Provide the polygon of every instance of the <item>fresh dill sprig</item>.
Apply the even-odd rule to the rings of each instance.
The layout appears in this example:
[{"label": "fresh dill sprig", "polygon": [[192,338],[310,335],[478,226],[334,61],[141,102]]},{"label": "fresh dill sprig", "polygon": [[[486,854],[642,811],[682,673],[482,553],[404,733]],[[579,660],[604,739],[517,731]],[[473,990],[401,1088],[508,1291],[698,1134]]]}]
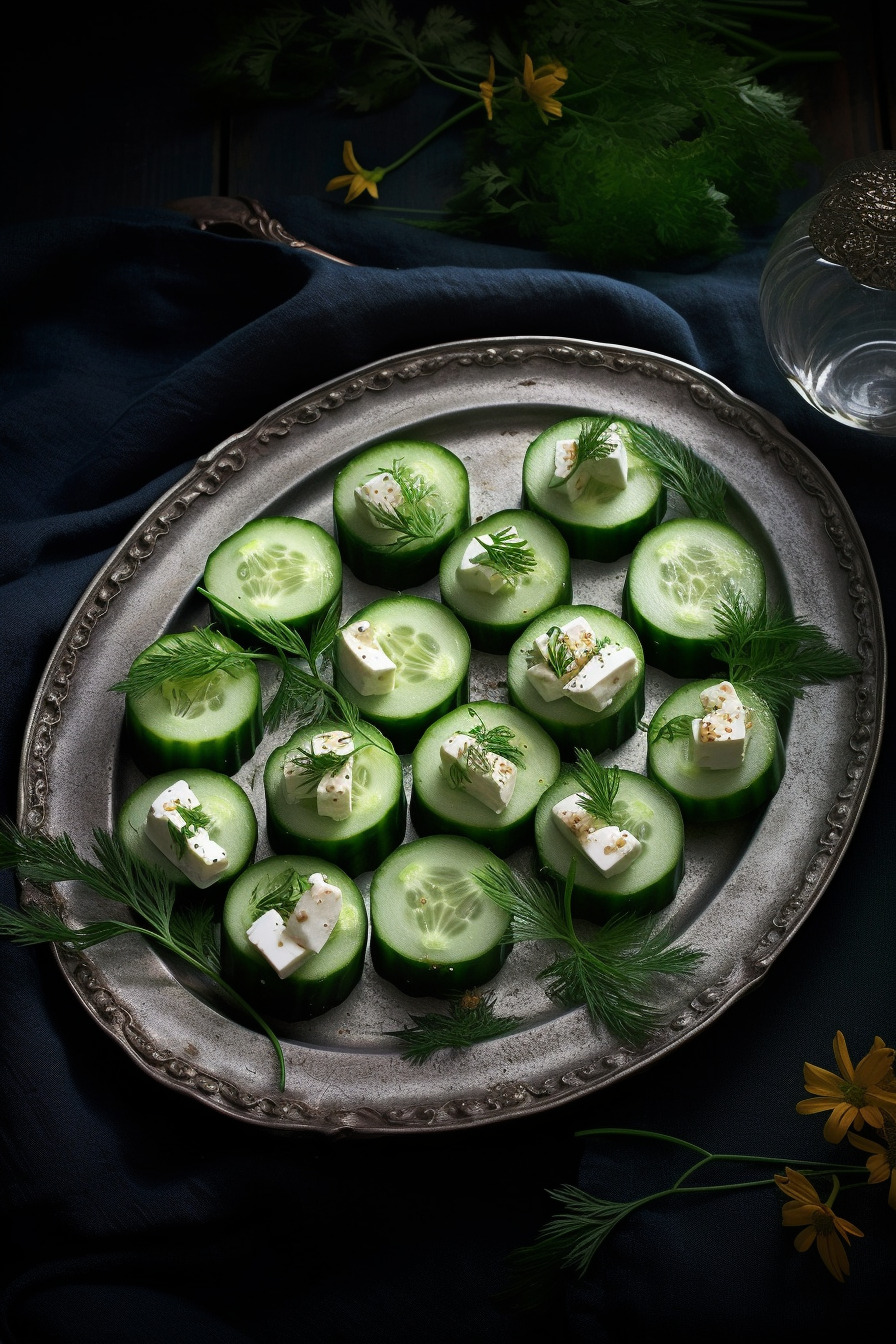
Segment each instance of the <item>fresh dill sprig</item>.
[{"label": "fresh dill sprig", "polygon": [[697,716],[679,715],[667,720],[664,724],[655,726],[653,722],[647,725],[648,741],[652,744],[657,741],[662,740],[673,741],[680,738],[692,736],[692,719]]},{"label": "fresh dill sprig", "polygon": [[[576,446],[569,474],[570,476],[587,461],[601,461],[614,451],[616,445],[609,437],[609,432],[616,423],[615,416],[600,416],[584,421],[575,442]],[[558,488],[566,486],[569,476],[551,482],[550,488]]]},{"label": "fresh dill sprig", "polygon": [[250,907],[252,921],[271,910],[275,910],[285,921],[289,917],[303,893],[310,889],[310,882],[299,873],[291,870],[269,884],[264,891],[259,886],[254,889],[250,898]]},{"label": "fresh dill sprig", "polygon": [[665,486],[679,494],[695,517],[727,523],[726,504],[727,487],[724,476],[716,467],[697,456],[686,444],[672,435],[653,426],[627,421],[628,432],[633,446],[658,472]]},{"label": "fresh dill sprig", "polygon": [[168,830],[178,858],[182,858],[186,850],[187,841],[195,836],[200,829],[208,829],[213,824],[212,819],[204,810],[200,803],[191,808],[179,804],[175,809],[185,824],[180,828],[171,820],[167,821]]},{"label": "fresh dill sprig", "polygon": [[537,559],[532,548],[524,538],[511,535],[514,529],[509,525],[490,535],[477,536],[476,541],[483,549],[482,554],[472,556],[472,563],[487,565],[500,574],[506,582],[515,587],[519,578],[533,570],[537,564]]},{"label": "fresh dill sprig", "polygon": [[750,688],[766,702],[776,717],[788,708],[793,698],[802,698],[805,688],[858,673],[862,666],[856,658],[831,645],[821,628],[801,617],[791,615],[780,605],[761,604],[753,608],[741,593],[736,592],[718,602],[714,612],[718,638],[711,653],[726,664],[731,681]]},{"label": "fresh dill sprig", "polygon": [[138,859],[112,834],[95,828],[93,850],[96,862],[80,857],[70,837],[64,833],[57,838],[25,833],[6,819],[0,819],[0,868],[15,868],[20,878],[45,887],[55,882],[78,881],[88,886],[100,896],[130,908],[142,922],[137,924],[119,918],[94,922],[72,929],[59,917],[37,908],[0,908],[0,934],[20,944],[59,943],[81,951],[124,933],[137,933],[159,944],[214,981],[270,1040],[278,1061],[280,1091],[286,1087],[285,1058],[278,1038],[258,1012],[239,995],[222,976],[214,934],[214,913],[210,902],[192,898],[182,906],[176,904],[174,885],[161,870]]},{"label": "fresh dill sprig", "polygon": [[468,777],[470,771],[485,775],[490,774],[492,766],[488,758],[489,753],[499,755],[517,767],[524,769],[526,764],[523,750],[514,744],[515,734],[508,726],[500,724],[487,728],[479,713],[471,706],[467,706],[468,714],[479,721],[468,729],[468,735],[474,742],[465,750],[463,763],[457,761],[453,762],[449,774],[449,783],[456,788],[461,787]]},{"label": "fresh dill sprig", "polygon": [[563,631],[559,626],[551,626],[547,632],[546,660],[551,670],[558,679],[562,680],[573,667],[575,660]]},{"label": "fresh dill sprig", "polygon": [[657,975],[691,975],[705,953],[687,946],[672,946],[671,932],[642,917],[624,914],[607,922],[587,942],[578,936],[570,910],[576,862],[572,861],[562,894],[541,879],[520,876],[507,866],[486,868],[473,874],[486,894],[513,917],[505,939],[510,942],[545,940],[562,943],[564,950],[539,976],[549,996],[566,1005],[585,1005],[594,1024],[603,1023],[624,1045],[639,1046],[662,1024],[657,1011],[646,1001]]},{"label": "fresh dill sprig", "polygon": [[359,745],[353,745],[351,750],[342,753],[332,750],[315,753],[311,744],[301,746],[287,759],[300,768],[309,786],[319,784],[324,777],[342,768],[355,754],[369,744],[366,740]]},{"label": "fresh dill sprig", "polygon": [[614,808],[620,784],[620,769],[615,765],[605,767],[599,764],[590,752],[575,748],[576,763],[572,768],[572,773],[581,790],[576,801],[593,819],[606,825],[619,825]]},{"label": "fresh dill sprig", "polygon": [[523,1024],[522,1019],[511,1016],[499,1016],[494,1009],[494,995],[468,990],[462,995],[449,1001],[447,1013],[437,1012],[411,1016],[413,1027],[384,1033],[402,1040],[405,1046],[401,1058],[415,1064],[422,1064],[439,1050],[465,1048],[484,1041],[501,1037],[519,1029]]},{"label": "fresh dill sprig", "polygon": [[151,648],[135,661],[127,677],[109,688],[114,692],[140,697],[161,686],[169,680],[185,680],[212,679],[218,672],[235,677],[265,655],[248,650],[231,650],[221,647],[221,635],[209,626],[173,635],[164,647]]},{"label": "fresh dill sprig", "polygon": [[395,539],[389,544],[389,549],[399,549],[417,540],[436,538],[444,523],[445,512],[436,508],[432,502],[434,487],[424,482],[422,477],[404,466],[402,459],[393,461],[391,468],[378,468],[378,472],[388,472],[399,485],[403,498],[402,503],[393,507],[367,502],[366,507],[374,519],[383,527],[395,533]]}]

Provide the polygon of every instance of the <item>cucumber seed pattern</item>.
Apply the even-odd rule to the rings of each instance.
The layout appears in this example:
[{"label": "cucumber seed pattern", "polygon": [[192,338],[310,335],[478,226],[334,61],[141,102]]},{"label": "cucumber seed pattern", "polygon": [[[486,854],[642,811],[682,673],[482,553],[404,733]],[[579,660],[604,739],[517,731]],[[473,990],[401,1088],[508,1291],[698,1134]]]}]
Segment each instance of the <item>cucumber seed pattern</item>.
[{"label": "cucumber seed pattern", "polygon": [[282,599],[318,578],[319,567],[300,552],[290,549],[284,543],[272,542],[265,545],[254,542],[239,549],[240,560],[236,571],[242,594],[258,608],[277,606]]},{"label": "cucumber seed pattern", "polygon": [[171,713],[177,718],[195,719],[207,712],[221,709],[224,703],[223,685],[225,678],[220,672],[208,677],[169,679],[161,684],[161,692],[168,704]]},{"label": "cucumber seed pattern", "polygon": [[451,672],[450,660],[442,654],[437,640],[427,632],[414,629],[411,625],[403,624],[387,630],[378,625],[377,633],[380,646],[396,666],[396,681],[407,683],[419,683],[429,680],[442,680]]},{"label": "cucumber seed pattern", "polygon": [[658,549],[660,582],[677,608],[677,615],[681,620],[703,624],[734,581],[740,577],[742,571],[730,551],[704,543],[682,547],[679,541]]},{"label": "cucumber seed pattern", "polygon": [[481,889],[473,879],[450,867],[424,867],[420,865],[412,865],[399,876],[405,887],[405,903],[421,945],[432,952],[442,949],[465,931],[468,924],[483,914],[485,899]]}]

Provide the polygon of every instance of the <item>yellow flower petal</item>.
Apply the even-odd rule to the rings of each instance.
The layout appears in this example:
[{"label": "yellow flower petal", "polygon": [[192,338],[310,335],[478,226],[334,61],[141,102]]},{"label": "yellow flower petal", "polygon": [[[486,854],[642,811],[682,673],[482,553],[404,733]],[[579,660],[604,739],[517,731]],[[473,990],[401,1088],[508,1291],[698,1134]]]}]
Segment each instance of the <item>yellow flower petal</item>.
[{"label": "yellow flower petal", "polygon": [[833,1276],[841,1283],[849,1273],[849,1264],[845,1248],[841,1240],[833,1232],[826,1235],[819,1235],[817,1239],[818,1250],[823,1262]]},{"label": "yellow flower petal", "polygon": [[794,1245],[797,1251],[804,1252],[810,1248],[816,1237],[816,1232],[814,1227],[807,1227],[797,1235],[794,1241]]},{"label": "yellow flower petal", "polygon": [[806,1063],[804,1067],[804,1078],[806,1090],[815,1093],[833,1095],[839,1099],[842,1095],[842,1090],[844,1079],[831,1071]]},{"label": "yellow flower petal", "polygon": [[856,1107],[843,1102],[834,1108],[824,1127],[823,1134],[825,1139],[831,1143],[839,1143],[858,1115]]},{"label": "yellow flower petal", "polygon": [[833,1041],[833,1051],[837,1065],[843,1077],[851,1081],[854,1076],[853,1068],[843,1033],[838,1030]]},{"label": "yellow flower petal", "polygon": [[884,1048],[878,1048],[870,1051],[856,1066],[854,1077],[858,1084],[867,1088],[880,1082],[892,1066],[895,1052]]}]

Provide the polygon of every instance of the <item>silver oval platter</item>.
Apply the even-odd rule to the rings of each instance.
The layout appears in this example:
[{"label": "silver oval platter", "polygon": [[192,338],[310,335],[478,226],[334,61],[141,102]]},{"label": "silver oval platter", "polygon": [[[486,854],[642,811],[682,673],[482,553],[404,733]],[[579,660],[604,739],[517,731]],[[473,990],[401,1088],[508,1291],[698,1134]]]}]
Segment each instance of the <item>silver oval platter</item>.
[{"label": "silver oval platter", "polygon": [[[626,1048],[592,1024],[583,1009],[561,1009],[546,996],[536,976],[554,957],[547,944],[519,944],[492,985],[497,1011],[523,1020],[515,1034],[464,1050],[441,1051],[423,1065],[406,1062],[390,1032],[410,1026],[410,1015],[437,1009],[436,1001],[405,998],[367,967],[362,981],[342,1005],[283,1040],[288,1084],[279,1091],[275,1056],[266,1037],[236,1021],[214,989],[169,964],[139,935],[124,935],[81,954],[56,946],[57,963],[79,1001],[140,1067],[160,1082],[241,1121],[284,1129],[386,1133],[459,1129],[535,1112],[613,1085],[687,1042],[760,980],[789,945],[841,862],[865,799],[880,745],[885,659],[880,602],[868,554],[850,509],[824,467],[770,415],[690,365],[635,349],[542,336],[440,345],[382,361],[294,398],[204,456],[133,528],[79,601],[45,671],[27,728],[21,769],[19,823],[27,832],[69,833],[80,853],[89,854],[94,827],[111,829],[120,804],[142,779],[120,745],[124,702],[106,689],[125,676],[134,657],[161,633],[209,623],[208,607],[195,593],[210,551],[251,517],[295,513],[332,530],[332,483],[338,467],[362,448],[397,437],[424,437],[452,449],[469,468],[473,519],[521,505],[521,465],[526,446],[547,426],[577,412],[609,412],[667,429],[725,472],[733,488],[732,520],[764,556],[771,591],[863,661],[861,675],[810,690],[794,707],[784,784],[764,812],[721,832],[688,828],[685,879],[661,920],[707,955],[692,979],[666,978],[657,999],[663,1025],[641,1049]],[[620,611],[625,559],[613,564],[573,561],[574,600]],[[25,884],[24,902],[55,901],[72,926],[109,915],[109,903],[74,883],[45,894]],[[256,804],[260,835],[257,858],[267,857],[261,768],[286,733],[265,740],[236,777]],[[506,700],[505,659],[474,653],[470,699]],[[345,570],[344,619],[381,593]],[[645,734],[637,732],[612,759],[627,769],[645,770]],[[647,668],[647,716],[678,682]],[[436,580],[416,592],[438,598]],[[512,862],[531,866],[532,853],[522,851]]]}]

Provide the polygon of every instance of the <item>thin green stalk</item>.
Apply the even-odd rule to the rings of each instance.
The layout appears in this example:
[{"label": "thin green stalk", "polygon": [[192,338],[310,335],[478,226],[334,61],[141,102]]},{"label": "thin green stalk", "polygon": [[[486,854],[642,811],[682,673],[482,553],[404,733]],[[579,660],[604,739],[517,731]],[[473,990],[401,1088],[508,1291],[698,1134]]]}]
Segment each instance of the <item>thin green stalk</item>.
[{"label": "thin green stalk", "polygon": [[480,103],[476,102],[465,108],[441,124],[423,138],[402,156],[382,170],[384,175],[401,166],[420,150],[445,131],[473,112],[477,110]]}]

